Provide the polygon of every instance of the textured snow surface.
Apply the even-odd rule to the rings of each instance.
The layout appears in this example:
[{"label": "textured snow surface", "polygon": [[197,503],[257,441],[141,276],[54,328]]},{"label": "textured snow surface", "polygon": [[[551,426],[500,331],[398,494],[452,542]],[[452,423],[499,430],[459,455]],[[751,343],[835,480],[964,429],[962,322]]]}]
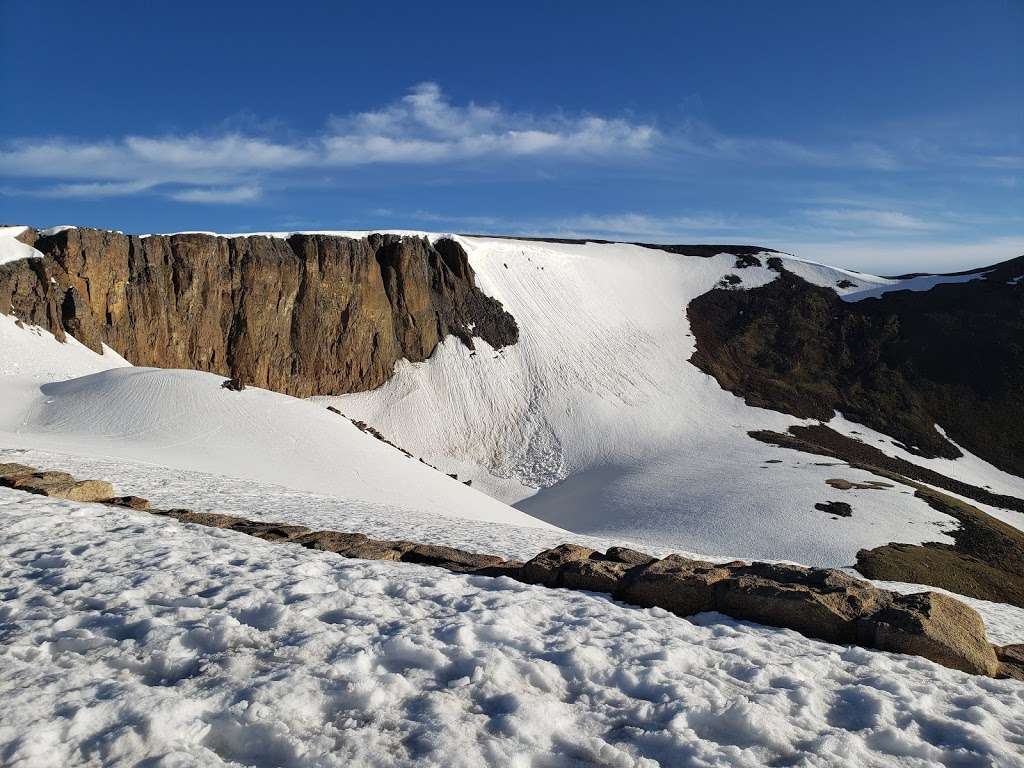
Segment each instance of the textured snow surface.
[{"label": "textured snow surface", "polygon": [[11,317],[0,316],[0,443],[0,447],[33,447],[91,456],[104,456],[245,478],[338,497],[350,508],[381,517],[416,513],[547,528],[553,527],[446,476],[368,435],[319,404],[255,388],[236,393],[222,388],[223,377],[201,372],[131,367],[111,350],[99,356],[70,337],[65,345],[40,328],[17,327]]},{"label": "textured snow surface", "polygon": [[[112,481],[117,494],[140,495],[150,500],[156,508],[185,508],[197,511],[223,513],[262,521],[303,525],[315,529],[329,529],[359,532],[378,539],[400,539],[446,545],[471,551],[496,554],[525,561],[543,550],[569,542],[604,551],[613,546],[640,546],[630,539],[593,537],[552,529],[448,518],[412,510],[402,510],[400,514],[389,514],[376,506],[299,491],[273,485],[119,459],[54,453],[36,450],[0,448],[0,462],[16,462],[44,468],[59,468],[81,478],[100,478]],[[975,599],[946,592],[974,607],[984,619],[991,641],[999,644],[1024,643],[1024,608]],[[660,557],[674,553],[697,559],[723,562],[738,559],[726,553],[695,553],[673,548],[644,546],[645,550]],[[875,581],[880,587],[908,593],[937,588],[903,583]],[[851,567],[846,571],[858,578],[864,578]]]},{"label": "textured snow surface", "polygon": [[527,586],[504,579],[460,576],[406,564],[355,561],[111,508],[62,502],[0,489],[0,512],[6,533],[0,541],[0,761],[6,766],[405,766],[509,766],[1019,765],[1024,757],[1024,684],[969,676],[920,659],[810,641],[793,632],[737,622],[709,613],[690,622],[659,611],[623,607],[601,596]]},{"label": "textured snow surface", "polygon": [[[932,510],[905,488],[838,492],[825,484],[826,479],[876,480],[871,474],[823,459],[765,445],[747,436],[750,429],[784,430],[801,420],[748,406],[688,362],[695,348],[685,310],[691,299],[713,288],[727,272],[740,276],[746,288],[763,285],[778,275],[765,267],[736,268],[734,255],[698,259],[625,244],[559,244],[462,237],[481,289],[500,300],[520,324],[520,342],[497,352],[478,341],[475,355],[450,338],[423,364],[398,363],[394,378],[376,391],[323,399],[372,424],[404,447],[535,516],[576,532],[637,540],[647,545],[762,559],[789,559],[812,565],[844,566],[853,563],[857,550],[892,542],[951,541],[944,533],[955,522]],[[843,500],[853,505],[853,517],[837,519],[815,509],[816,502]],[[805,276],[823,285],[834,285],[848,273],[814,265]]]}]

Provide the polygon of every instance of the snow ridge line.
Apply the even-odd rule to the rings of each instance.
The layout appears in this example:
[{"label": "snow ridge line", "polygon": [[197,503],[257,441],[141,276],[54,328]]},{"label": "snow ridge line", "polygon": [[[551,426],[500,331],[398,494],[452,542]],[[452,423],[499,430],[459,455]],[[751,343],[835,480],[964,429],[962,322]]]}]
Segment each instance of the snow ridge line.
[{"label": "snow ridge line", "polygon": [[[75,480],[66,473],[40,470],[20,464],[0,464],[0,485],[42,495],[115,505],[162,516],[182,522],[235,531],[273,543],[291,543],[352,558],[398,561],[440,567],[456,573],[509,578],[529,584],[602,592],[632,605],[661,608],[682,617],[714,610],[738,619],[787,628],[825,641],[921,656],[947,667],[985,676],[1024,679],[1024,646],[991,646],[982,621],[974,609],[946,595],[930,592],[902,595],[881,589],[839,571],[778,564],[733,562],[720,565],[671,555],[661,559],[624,547],[610,547],[605,553],[567,543],[542,552],[526,563],[450,547],[404,541],[372,539],[358,532],[314,531],[305,526],[262,522],[225,514],[196,512],[187,509],[153,510],[148,500],[135,496],[99,498],[111,485],[103,481]],[[60,475],[60,483],[40,481]],[[84,489],[94,489],[94,497],[84,496]]]}]

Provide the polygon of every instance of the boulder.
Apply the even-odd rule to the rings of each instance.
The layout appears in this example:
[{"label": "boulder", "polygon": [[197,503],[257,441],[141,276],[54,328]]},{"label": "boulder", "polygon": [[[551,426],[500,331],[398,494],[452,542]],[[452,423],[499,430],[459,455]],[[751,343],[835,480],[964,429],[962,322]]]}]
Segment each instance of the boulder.
[{"label": "boulder", "polygon": [[935,592],[925,592],[916,594],[895,596],[892,603],[858,623],[860,643],[882,650],[922,656],[945,666],[971,673],[992,676],[998,674],[1000,663],[995,651],[987,641],[985,627],[979,614],[967,605],[951,597]]},{"label": "boulder", "polygon": [[481,569],[497,567],[505,563],[504,558],[498,556],[474,553],[446,546],[423,544],[415,544],[400,557],[402,561],[436,566],[455,572],[475,572]]},{"label": "boulder", "polygon": [[829,501],[814,504],[815,509],[826,513],[842,517],[852,517],[852,508],[850,504],[844,502],[834,501]]},{"label": "boulder", "polygon": [[701,612],[715,609],[715,584],[729,576],[728,567],[682,557],[678,555],[670,555],[663,559],[632,568],[623,578],[614,592],[615,596],[623,601],[644,607],[660,607],[681,616],[686,616]]},{"label": "boulder", "polygon": [[127,495],[129,496],[114,497],[102,500],[104,504],[119,506],[138,511],[149,511],[151,507],[149,500],[137,496]]},{"label": "boulder", "polygon": [[86,502],[103,501],[113,496],[113,487],[109,482],[97,480],[78,481],[71,475],[65,472],[47,471],[41,471],[30,474],[15,474],[3,478],[3,485],[27,492],[51,497]]},{"label": "boulder", "polygon": [[608,560],[635,565],[645,565],[653,562],[658,559],[646,553],[624,547],[615,546],[608,549],[605,556]]},{"label": "boulder", "polygon": [[373,560],[400,560],[404,554],[414,546],[413,542],[375,540],[358,533],[348,533],[333,531],[317,531],[296,537],[293,541],[309,548],[336,553],[345,557]]},{"label": "boulder", "polygon": [[37,469],[29,466],[18,463],[0,463],[0,485],[7,485],[3,481],[9,478],[32,474],[38,471]]},{"label": "boulder", "polygon": [[559,573],[564,565],[570,562],[588,560],[597,552],[590,548],[572,544],[562,544],[555,548],[543,551],[525,563],[521,570],[520,577],[523,582],[534,584],[541,584],[551,587],[560,586]]},{"label": "boulder", "polygon": [[274,542],[279,541],[288,541],[311,531],[307,526],[298,525],[278,524],[244,519],[226,527],[231,530],[236,531],[268,541]]},{"label": "boulder", "polygon": [[729,567],[728,577],[715,583],[715,604],[718,610],[734,618],[790,628],[808,636],[838,643],[856,642],[858,621],[888,604],[891,595],[862,580],[833,569],[814,569],[793,565],[754,563]]},{"label": "boulder", "polygon": [[608,559],[600,557],[584,560],[572,560],[563,564],[558,570],[557,579],[558,586],[573,589],[610,593],[614,593],[622,579],[631,569],[637,565]]},{"label": "boulder", "polygon": [[1013,644],[1015,645],[997,646],[993,647],[1000,664],[997,674],[999,678],[1009,678],[1024,681],[1024,644]]},{"label": "boulder", "polygon": [[155,514],[171,518],[180,522],[200,525],[217,528],[229,528],[241,522],[245,522],[245,518],[219,513],[196,512],[186,509],[173,509],[169,510],[149,510]]}]

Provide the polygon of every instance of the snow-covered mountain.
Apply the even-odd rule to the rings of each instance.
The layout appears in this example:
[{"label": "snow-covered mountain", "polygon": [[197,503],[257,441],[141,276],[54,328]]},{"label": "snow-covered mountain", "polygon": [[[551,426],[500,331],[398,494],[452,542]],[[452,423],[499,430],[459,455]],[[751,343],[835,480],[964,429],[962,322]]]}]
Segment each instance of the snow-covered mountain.
[{"label": "snow-covered mountain", "polygon": [[[865,311],[897,296],[903,327],[914,312],[901,297],[936,296],[998,284],[994,313],[1024,290],[1020,260],[958,275],[871,276],[756,248],[555,241],[405,232],[370,240],[364,232],[138,238],[92,230],[6,228],[0,234],[0,316],[0,461],[24,461],[111,480],[118,492],[142,494],[157,504],[437,543],[523,558],[565,541],[721,558],[766,559],[851,569],[860,551],[904,546],[896,574],[913,574],[937,552],[952,571],[968,560],[980,566],[951,587],[980,612],[994,643],[1024,643],[1024,604],[1014,598],[1024,546],[1024,478],[1015,473],[1014,435],[989,444],[958,424],[928,422],[932,413],[958,414],[941,377],[920,366],[898,381],[911,420],[865,424],[892,404],[877,399],[878,368],[821,387],[826,416],[799,412],[824,365],[851,359],[864,370],[862,350],[907,343],[897,330],[880,341]],[[11,520],[0,572],[6,594],[0,626],[13,640],[1,654],[38,693],[34,704],[0,716],[0,759],[23,765],[83,762],[80,733],[91,735],[96,762],[130,764],[141,759],[233,765],[427,764],[556,763],[635,765],[783,763],[872,765],[956,762],[1012,766],[1019,754],[1024,688],[1012,681],[989,681],[879,652],[826,646],[796,635],[703,614],[693,625],[658,610],[627,609],[604,598],[457,575],[423,576],[404,564],[355,564],[300,550],[276,557],[240,535],[196,529],[93,505],[33,500],[0,488],[0,506]],[[751,367],[777,372],[754,329],[779,326],[781,305],[815,322],[791,327],[854,345],[801,361],[798,394],[775,392]],[[1019,351],[1010,344],[991,377],[1013,391],[992,393],[988,377],[957,377],[961,401],[975,409],[979,393],[1008,409],[1019,400]],[[132,731],[122,695],[165,714]],[[866,416],[832,407],[860,396],[882,404]],[[119,668],[125,676],[113,704],[104,704],[103,678]],[[54,715],[74,690],[92,715]],[[16,733],[56,721],[41,749]],[[791,301],[762,298],[788,282],[799,286]],[[934,446],[910,439],[924,422],[935,432]],[[327,375],[313,370],[332,350],[342,357]],[[241,392],[222,387],[228,373],[251,382]],[[974,445],[1003,451],[990,462],[971,451]],[[1017,410],[1003,411],[1007,434],[1019,425]],[[141,361],[183,365],[177,369],[130,365]],[[1001,559],[995,566],[978,553],[986,546]],[[30,613],[49,600],[53,616]]]}]

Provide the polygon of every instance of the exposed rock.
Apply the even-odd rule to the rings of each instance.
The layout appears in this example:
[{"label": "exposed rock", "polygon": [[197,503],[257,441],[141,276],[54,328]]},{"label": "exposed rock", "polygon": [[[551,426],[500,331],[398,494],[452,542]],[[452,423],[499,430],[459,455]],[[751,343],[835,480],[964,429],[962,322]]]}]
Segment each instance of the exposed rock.
[{"label": "exposed rock", "polygon": [[842,517],[852,517],[852,508],[850,504],[844,502],[832,501],[817,503],[813,506],[818,510],[830,514]]},{"label": "exposed rock", "polygon": [[436,566],[455,572],[476,572],[482,569],[488,569],[502,566],[506,563],[505,559],[498,556],[473,553],[451,547],[426,544],[415,544],[400,557],[402,561]]},{"label": "exposed rock", "polygon": [[555,548],[543,551],[524,564],[521,574],[521,580],[533,584],[541,584],[554,587],[560,585],[559,578],[560,569],[569,562],[586,560],[596,553],[594,549],[572,544],[562,544]]},{"label": "exposed rock", "polygon": [[978,613],[965,604],[941,593],[926,592],[917,594],[896,596],[891,604],[859,623],[859,639],[863,643],[882,650],[922,656],[945,666],[975,674],[995,676],[999,668],[999,662],[992,647],[987,641],[984,625]]},{"label": "exposed rock", "polygon": [[1000,665],[997,675],[998,677],[1014,679],[1024,681],[1024,643],[1004,646],[993,646]]},{"label": "exposed rock", "polygon": [[804,426],[792,426],[785,434],[768,430],[755,430],[747,433],[750,437],[768,444],[843,460],[855,468],[864,469],[899,483],[906,483],[907,479],[916,480],[966,497],[982,503],[1024,513],[1024,499],[996,492],[955,479],[928,468],[897,457],[889,456],[874,446],[838,432],[823,424]]},{"label": "exposed rock", "polygon": [[794,629],[808,636],[838,643],[852,643],[856,641],[858,620],[875,612],[889,602],[890,595],[867,582],[833,569],[814,569],[791,565],[756,563],[748,565],[733,566],[728,569],[728,576],[715,582],[715,608],[735,618]]},{"label": "exposed rock", "polygon": [[235,525],[247,522],[245,518],[219,513],[196,512],[186,509],[154,510],[150,511],[160,516],[170,517],[180,522],[200,525],[217,528],[230,528]]},{"label": "exposed rock", "polygon": [[665,558],[633,569],[624,577],[614,594],[623,601],[646,607],[660,607],[681,616],[685,616],[716,609],[715,584],[729,576],[729,566],[717,565],[709,562],[693,560],[676,555],[670,555]]},{"label": "exposed rock", "polygon": [[52,471],[41,471],[28,474],[22,472],[0,477],[0,485],[14,488],[31,493],[70,500],[85,502],[105,501],[113,496],[113,487],[107,481],[91,480],[78,481],[68,473]]},{"label": "exposed rock", "polygon": [[24,475],[29,475],[35,473],[37,469],[29,466],[17,463],[0,463],[0,478],[11,478]]},{"label": "exposed rock", "polygon": [[243,381],[239,378],[228,378],[221,384],[222,388],[232,391],[244,391],[246,387]]},{"label": "exposed rock", "polygon": [[618,546],[613,546],[607,550],[605,557],[612,561],[634,565],[645,565],[653,562],[658,559],[646,553],[624,547]]},{"label": "exposed rock", "polygon": [[225,527],[231,530],[243,533],[268,541],[287,541],[309,533],[311,529],[305,526],[297,525],[279,524],[248,520],[242,520]]},{"label": "exposed rock", "polygon": [[129,495],[130,496],[124,496],[102,499],[103,503],[127,508],[138,511],[148,511],[152,508],[149,500],[141,497]]},{"label": "exposed rock", "polygon": [[250,384],[302,397],[373,389],[388,380],[398,359],[425,360],[447,335],[455,335],[471,348],[476,335],[497,348],[517,342],[516,321],[495,301],[478,290],[464,250],[453,240],[376,235],[361,239],[322,235],[295,235],[287,239],[254,236],[230,238],[201,234],[138,237],[91,229],[70,229],[48,236],[34,235],[34,245],[45,257],[0,265],[0,306],[26,322],[44,327],[63,340],[65,331],[98,353],[104,342],[136,365],[207,370]]},{"label": "exposed rock", "polygon": [[580,560],[571,560],[560,566],[554,583],[548,586],[560,586],[565,588],[609,593],[615,593],[622,579],[635,565],[602,558]]},{"label": "exposed rock", "polygon": [[351,558],[378,560],[401,560],[403,555],[415,546],[413,542],[376,540],[359,533],[345,533],[333,531],[316,531],[303,535],[297,536],[294,541],[308,548],[332,552]]},{"label": "exposed rock", "polygon": [[[894,437],[909,451],[925,457],[958,458],[961,454],[957,444],[1015,476],[1024,476],[1024,430],[1010,427],[1024,423],[1024,350],[1024,281],[1013,282],[1024,270],[1024,256],[989,268],[982,279],[937,285],[926,291],[891,290],[878,298],[845,303],[832,289],[813,285],[769,259],[769,267],[781,272],[776,280],[749,290],[713,290],[694,299],[687,309],[697,348],[690,361],[711,376],[725,389],[744,398],[748,404],[826,422],[836,412]],[[934,428],[940,423],[949,439]]]},{"label": "exposed rock", "polygon": [[[737,562],[717,564],[672,555],[660,560],[629,548],[613,547],[604,554],[580,545],[565,544],[540,553],[526,564],[445,546],[371,539],[363,534],[332,531],[310,531],[307,527],[251,520],[231,515],[175,509],[150,512],[184,522],[231,530],[274,542],[288,542],[349,557],[433,565],[457,572],[491,576],[507,576],[530,583],[606,592],[624,601],[647,607],[657,606],[683,616],[715,609],[735,618],[794,629],[806,635],[838,643],[857,643],[889,651],[920,655],[944,665],[972,673],[1024,678],[1024,645],[994,649],[988,644],[979,614],[957,600],[935,592],[900,596],[840,572],[791,565]],[[76,481],[69,473],[32,471],[31,466],[0,464],[0,482],[26,491],[30,485],[58,489],[111,485],[102,481]],[[146,500],[133,496],[113,498],[108,495],[105,502],[142,510],[148,507]]]},{"label": "exposed rock", "polygon": [[878,490],[895,487],[892,483],[888,483],[881,481],[873,481],[855,482],[840,478],[826,479],[825,483],[834,488],[840,490]]}]

